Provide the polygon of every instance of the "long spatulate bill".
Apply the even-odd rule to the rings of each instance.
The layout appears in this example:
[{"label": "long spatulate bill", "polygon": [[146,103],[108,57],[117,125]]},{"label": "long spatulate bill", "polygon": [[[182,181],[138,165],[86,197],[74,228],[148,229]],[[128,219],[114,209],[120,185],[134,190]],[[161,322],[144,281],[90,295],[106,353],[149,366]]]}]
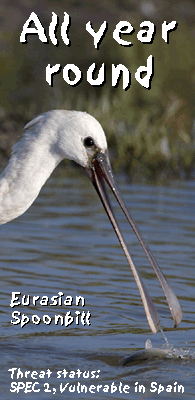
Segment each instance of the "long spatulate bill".
[{"label": "long spatulate bill", "polygon": [[104,179],[106,180],[117,200],[127,219],[134,231],[146,254],[150,262],[161,285],[165,295],[174,321],[175,327],[181,322],[182,316],[182,311],[178,300],[172,289],[168,283],[150,250],[143,238],[133,219],[129,213],[122,199],[114,179],[107,153],[97,153],[91,163],[91,168],[87,170],[87,172],[95,187],[98,193],[106,211],[117,235],[130,266],[135,280],[138,287],[145,311],[148,322],[153,333],[157,332],[160,326],[160,322],[158,314],[146,289],[141,280],[132,260],[118,225],[111,206],[106,188]]}]

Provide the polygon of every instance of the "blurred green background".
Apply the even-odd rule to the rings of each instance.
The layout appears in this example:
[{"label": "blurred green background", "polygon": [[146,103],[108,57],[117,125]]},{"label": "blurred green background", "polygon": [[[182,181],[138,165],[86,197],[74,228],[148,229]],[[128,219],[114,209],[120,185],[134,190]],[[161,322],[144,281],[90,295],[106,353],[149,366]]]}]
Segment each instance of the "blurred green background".
[{"label": "blurred green background", "polygon": [[[151,1],[115,0],[106,0],[102,2],[71,0],[61,2],[52,0],[39,1],[33,0],[5,0],[1,0],[0,9],[0,126],[0,145],[1,165],[6,163],[10,155],[11,147],[21,134],[23,125],[39,113],[52,109],[74,109],[88,112],[97,118],[102,125],[107,135],[113,169],[117,172],[125,172],[129,180],[161,183],[173,178],[190,179],[194,177],[195,163],[195,89],[195,59],[194,55],[195,39],[195,1],[171,1],[155,0]],[[49,86],[45,78],[45,68],[49,64],[54,65],[58,62],[62,67],[69,63],[73,63],[79,67],[83,74],[83,81],[76,87],[69,86],[63,79],[62,72],[54,76],[53,87]],[[28,35],[27,44],[21,44],[19,40],[23,26],[33,10],[36,13],[45,29],[50,44],[43,44],[36,35]],[[140,65],[146,65],[146,60],[151,53],[154,58],[154,75],[150,90],[143,88],[135,79],[135,72]],[[124,65],[131,71],[131,87],[125,92],[122,87],[122,78],[117,88],[111,87],[111,63]],[[122,47],[111,37],[118,21],[129,21],[136,31],[131,35],[124,35],[124,39],[133,43],[132,47]],[[104,61],[106,65],[106,84],[102,87],[93,87],[87,82],[86,75],[87,70],[94,61],[98,70]],[[156,25],[156,34],[152,44],[144,44],[138,41],[137,34],[140,29],[140,22],[149,20]],[[89,20],[96,31],[105,19],[108,24],[108,30],[98,50],[94,49],[93,38],[86,30],[86,24]],[[68,33],[72,45],[68,47],[63,43],[60,33],[60,29],[66,11],[71,16],[71,26]],[[56,34],[60,45],[56,48],[49,39],[49,26],[53,11],[59,16],[59,26]],[[162,25],[164,21],[170,22],[175,19],[178,23],[176,31],[169,33],[169,45],[162,38]]]}]

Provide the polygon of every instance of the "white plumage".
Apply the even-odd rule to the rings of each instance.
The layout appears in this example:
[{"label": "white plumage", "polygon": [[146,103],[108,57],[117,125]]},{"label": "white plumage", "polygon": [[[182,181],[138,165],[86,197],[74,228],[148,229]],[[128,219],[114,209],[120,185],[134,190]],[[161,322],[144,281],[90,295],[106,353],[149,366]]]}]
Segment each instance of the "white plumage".
[{"label": "white plumage", "polygon": [[9,163],[0,177],[0,224],[6,223],[24,213],[35,200],[44,184],[58,164],[65,158],[72,160],[84,167],[89,163],[88,152],[83,143],[85,137],[93,137],[94,141],[98,148],[104,152],[107,148],[107,144],[104,132],[101,126],[96,119],[86,113],[74,111],[53,110],[40,115],[34,119],[25,126],[25,133],[22,138],[13,148],[12,154]]}]

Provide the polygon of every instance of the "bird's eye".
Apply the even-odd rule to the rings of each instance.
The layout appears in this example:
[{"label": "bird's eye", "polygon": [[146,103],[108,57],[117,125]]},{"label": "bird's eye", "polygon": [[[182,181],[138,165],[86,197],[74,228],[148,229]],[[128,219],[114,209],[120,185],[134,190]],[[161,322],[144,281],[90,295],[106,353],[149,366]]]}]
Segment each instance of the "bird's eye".
[{"label": "bird's eye", "polygon": [[93,138],[91,137],[86,137],[84,140],[84,145],[87,147],[93,147],[95,143],[94,142]]}]

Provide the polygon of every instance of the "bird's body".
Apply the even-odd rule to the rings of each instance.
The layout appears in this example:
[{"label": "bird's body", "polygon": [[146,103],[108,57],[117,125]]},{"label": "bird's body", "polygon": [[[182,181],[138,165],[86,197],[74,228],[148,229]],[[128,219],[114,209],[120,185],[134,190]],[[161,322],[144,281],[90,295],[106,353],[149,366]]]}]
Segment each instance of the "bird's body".
[{"label": "bird's body", "polygon": [[87,113],[74,111],[54,110],[42,114],[35,118],[25,126],[25,133],[19,142],[14,146],[10,160],[4,171],[0,176],[0,224],[4,224],[23,214],[35,200],[44,184],[58,164],[65,158],[72,160],[84,167],[89,177],[97,191],[113,226],[131,268],[134,277],[137,284],[150,327],[153,332],[157,332],[160,325],[158,314],[146,289],[143,284],[135,267],[113,213],[106,187],[106,183],[109,185],[139,240],[158,278],[166,297],[176,326],[181,321],[182,313],[178,300],[164,277],[157,263],[148,247],[142,237],[132,218],[128,212],[117,188],[111,169],[107,152],[107,144],[105,134],[101,126],[98,121]]}]

